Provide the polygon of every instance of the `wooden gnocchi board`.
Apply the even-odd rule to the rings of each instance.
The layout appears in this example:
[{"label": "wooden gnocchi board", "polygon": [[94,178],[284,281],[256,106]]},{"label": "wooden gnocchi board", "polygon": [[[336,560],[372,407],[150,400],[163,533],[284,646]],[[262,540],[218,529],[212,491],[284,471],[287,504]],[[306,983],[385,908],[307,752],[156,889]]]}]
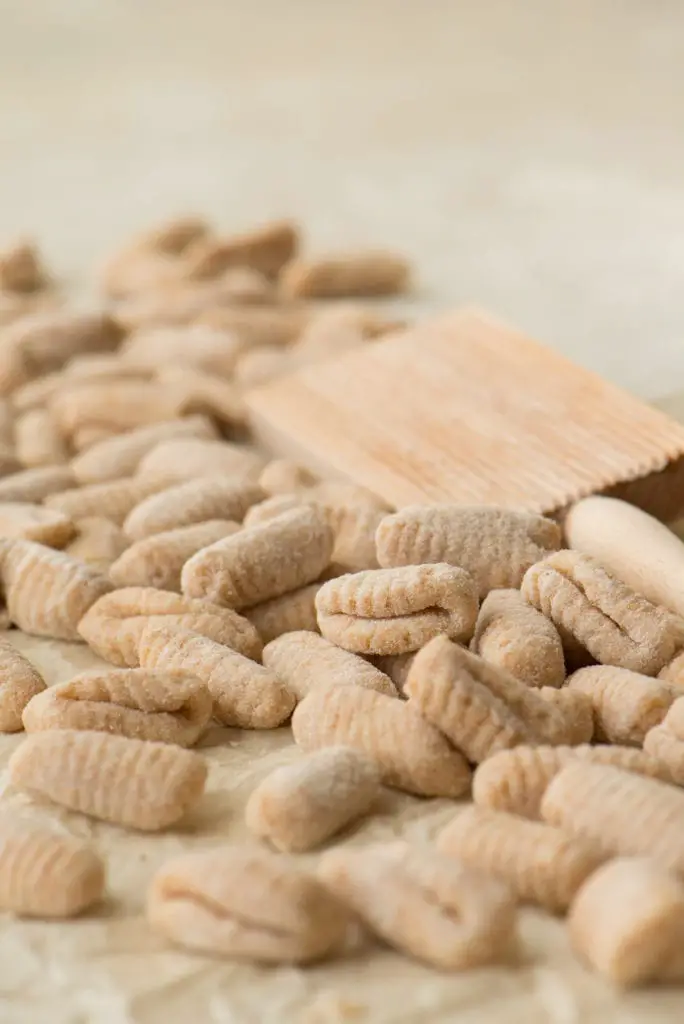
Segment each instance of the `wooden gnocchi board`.
[{"label": "wooden gnocchi board", "polygon": [[322,476],[343,478],[368,487],[394,507],[415,503],[449,501],[504,504],[537,512],[552,512],[589,493],[610,490],[669,520],[684,509],[684,428],[673,419],[539,343],[477,311],[463,309],[424,323],[340,357],[316,364],[251,392],[247,400],[256,436],[270,449],[297,459]]}]

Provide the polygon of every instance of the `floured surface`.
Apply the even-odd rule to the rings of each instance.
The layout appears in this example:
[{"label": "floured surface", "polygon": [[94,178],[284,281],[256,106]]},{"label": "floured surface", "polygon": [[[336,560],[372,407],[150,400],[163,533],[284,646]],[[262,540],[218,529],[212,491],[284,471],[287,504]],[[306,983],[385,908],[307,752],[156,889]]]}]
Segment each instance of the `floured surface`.
[{"label": "floured surface", "polygon": [[[212,765],[202,805],[178,829],[154,836],[125,831],[55,807],[39,806],[8,788],[4,772],[0,809],[9,809],[30,820],[54,821],[65,833],[90,839],[107,861],[109,902],[77,921],[62,923],[22,922],[0,914],[0,1021],[17,1024],[186,1024],[190,1020],[220,1024],[291,1024],[412,1024],[416,1022],[485,1021],[527,1024],[594,1024],[680,1020],[683,995],[681,989],[655,989],[622,997],[586,971],[571,954],[563,925],[532,909],[521,912],[522,951],[518,965],[480,969],[463,974],[444,975],[369,943],[348,957],[303,970],[295,967],[261,968],[184,954],[150,933],[142,915],[146,888],[157,867],[178,852],[248,837],[243,822],[245,801],[254,786],[273,768],[299,757],[288,728],[266,733],[213,728],[200,747]],[[343,841],[355,844],[404,836],[414,841],[431,840],[459,806],[445,799],[421,800],[386,790],[376,814],[359,828],[348,831]],[[82,645],[36,639],[12,630],[10,637],[52,684],[104,663]],[[3,765],[22,737],[0,735],[0,757]]]}]

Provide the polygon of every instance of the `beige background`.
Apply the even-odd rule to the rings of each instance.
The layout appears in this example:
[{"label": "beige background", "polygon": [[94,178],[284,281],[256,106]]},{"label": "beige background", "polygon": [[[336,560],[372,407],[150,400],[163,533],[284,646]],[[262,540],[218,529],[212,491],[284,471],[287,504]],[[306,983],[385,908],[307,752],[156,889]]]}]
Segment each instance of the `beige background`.
[{"label": "beige background", "polygon": [[[210,213],[228,228],[282,213],[302,217],[313,248],[366,242],[398,246],[413,255],[420,270],[423,309],[476,301],[646,397],[678,389],[684,382],[682,278],[684,274],[684,7],[674,0],[415,2],[411,0],[249,0],[0,0],[0,238],[35,231],[63,275],[79,278],[132,228],[187,208]],[[287,968],[265,972],[173,953],[147,933],[140,919],[142,893],[155,865],[186,842],[211,842],[242,833],[241,806],[254,781],[290,752],[284,736],[219,735],[209,739],[212,775],[205,805],[183,833],[152,839],[127,834],[54,810],[35,810],[10,791],[2,799],[28,815],[48,816],[60,828],[92,837],[109,856],[112,898],[105,917],[62,928],[0,919],[0,1023],[97,1024],[258,1024],[263,1020],[306,1024],[505,1021],[509,1024],[634,1024],[682,1020],[684,994],[668,991],[619,998],[572,959],[561,927],[524,913],[525,962],[521,967],[446,979],[384,951],[304,972]],[[370,834],[426,836],[451,812],[445,805],[392,796]],[[21,642],[52,682],[91,662],[85,650],[25,640]],[[6,737],[0,746],[2,761],[19,740]]]},{"label": "beige background", "polygon": [[684,379],[684,301],[684,7],[675,0],[426,0],[119,0],[0,0],[0,237],[28,229],[39,234],[64,272],[82,271],[137,225],[189,207],[214,213],[226,227],[285,213],[303,217],[313,247],[360,242],[395,244],[414,256],[421,271],[425,303],[442,306],[466,301],[481,304],[646,396],[673,389]]}]

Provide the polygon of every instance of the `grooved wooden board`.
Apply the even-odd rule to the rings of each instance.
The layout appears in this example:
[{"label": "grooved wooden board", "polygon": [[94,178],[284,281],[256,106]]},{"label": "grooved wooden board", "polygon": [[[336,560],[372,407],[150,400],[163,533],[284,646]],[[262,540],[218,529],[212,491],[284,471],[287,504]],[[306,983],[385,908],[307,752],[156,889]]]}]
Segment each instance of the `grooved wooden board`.
[{"label": "grooved wooden board", "polygon": [[[648,491],[652,491],[653,475],[676,465],[684,454],[684,427],[662,413],[555,352],[478,311],[463,310],[437,318],[337,359],[309,367],[250,393],[248,403],[256,435],[271,449],[297,458],[322,475],[346,478],[370,488],[395,507],[418,502],[456,501],[505,504],[534,511],[553,512],[582,496],[650,476]],[[629,498],[642,504],[637,493]]]}]

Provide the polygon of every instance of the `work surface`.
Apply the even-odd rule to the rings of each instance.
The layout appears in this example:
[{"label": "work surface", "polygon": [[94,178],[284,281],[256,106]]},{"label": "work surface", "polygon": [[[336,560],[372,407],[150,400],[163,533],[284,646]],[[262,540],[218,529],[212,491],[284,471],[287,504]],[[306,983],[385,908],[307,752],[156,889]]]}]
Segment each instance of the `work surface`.
[{"label": "work surface", "polygon": [[[28,231],[44,242],[50,262],[74,281],[131,230],[180,210],[205,212],[231,228],[281,214],[302,217],[313,249],[367,243],[395,246],[413,256],[419,269],[418,310],[444,309],[472,301],[643,396],[663,395],[684,385],[681,296],[684,255],[682,7],[676,4],[564,2],[438,0],[424,5],[385,0],[347,1],[283,0],[147,0],[0,0],[0,185],[0,239]],[[247,793],[269,769],[296,755],[287,730],[265,735],[215,731],[204,745],[212,766],[207,797],[183,830],[157,837],[139,836],[52,809],[32,810],[27,801],[5,790],[0,803],[56,821],[67,831],[91,838],[109,861],[109,904],[73,925],[0,921],[0,1023],[5,1024],[373,1024],[489,1024],[639,1024],[681,1021],[684,1012],[684,990],[660,990],[619,997],[573,960],[562,927],[531,911],[522,913],[523,962],[517,966],[446,977],[379,948],[311,969],[256,969],[173,952],[148,932],[141,917],[145,886],[158,864],[181,849],[243,836],[242,811]],[[430,836],[452,812],[446,802],[389,795],[379,815],[347,839],[350,843],[404,835],[416,840]],[[17,638],[51,684],[98,662],[84,647]],[[2,763],[21,738],[0,737]]]}]

